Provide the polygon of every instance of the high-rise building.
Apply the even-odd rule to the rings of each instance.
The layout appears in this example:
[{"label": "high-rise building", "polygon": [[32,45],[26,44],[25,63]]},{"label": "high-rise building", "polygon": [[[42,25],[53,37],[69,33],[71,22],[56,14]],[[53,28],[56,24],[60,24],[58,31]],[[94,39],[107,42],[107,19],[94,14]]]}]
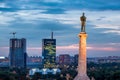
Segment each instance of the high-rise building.
[{"label": "high-rise building", "polygon": [[60,55],[59,56],[59,64],[62,65],[67,65],[71,63],[70,59],[70,55],[68,54],[62,54]]},{"label": "high-rise building", "polygon": [[42,59],[43,67],[48,68],[54,68],[56,64],[56,39],[53,39],[53,31],[52,34],[51,39],[42,39]]},{"label": "high-rise building", "polygon": [[26,39],[22,38],[22,39],[13,38],[11,39],[10,40],[10,51],[9,55],[10,63],[10,67],[15,67],[22,68],[26,67],[26,59],[27,55],[26,50]]}]

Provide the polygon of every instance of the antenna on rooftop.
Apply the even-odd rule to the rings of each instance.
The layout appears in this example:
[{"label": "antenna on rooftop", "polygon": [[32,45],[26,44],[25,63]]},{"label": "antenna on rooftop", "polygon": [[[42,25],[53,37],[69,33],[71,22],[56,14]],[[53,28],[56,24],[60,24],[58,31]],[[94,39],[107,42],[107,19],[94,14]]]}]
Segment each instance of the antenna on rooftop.
[{"label": "antenna on rooftop", "polygon": [[51,39],[53,39],[53,32],[51,32]]}]

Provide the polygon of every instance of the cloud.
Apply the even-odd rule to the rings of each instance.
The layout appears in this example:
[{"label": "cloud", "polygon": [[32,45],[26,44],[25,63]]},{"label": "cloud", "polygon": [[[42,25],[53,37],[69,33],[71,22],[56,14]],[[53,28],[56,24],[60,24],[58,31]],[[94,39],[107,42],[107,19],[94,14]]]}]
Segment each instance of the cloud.
[{"label": "cloud", "polygon": [[[7,9],[5,8],[0,9],[2,11],[8,11],[23,10],[39,10],[43,9],[48,10],[47,12],[49,13],[50,11],[50,14],[54,14],[57,13],[55,14],[61,13],[65,10],[81,10],[79,9],[84,10],[102,10],[100,11],[107,10],[111,10],[115,11],[120,10],[119,3],[120,1],[119,0],[113,1],[114,0],[109,0],[109,2],[107,1],[102,0],[98,1],[94,0],[90,1],[91,0],[86,0],[82,1],[76,0],[72,1],[74,0],[21,0],[15,1],[17,0],[13,0],[11,1],[8,0],[4,1],[0,1],[2,2],[1,5],[2,3],[1,7],[11,7]],[[56,10],[57,9],[59,10]]]},{"label": "cloud", "polygon": [[[107,55],[105,53],[109,53],[108,56],[111,52],[112,53],[119,51],[118,52],[120,51],[118,47],[114,46],[117,44],[118,44],[119,48],[120,46],[119,45],[120,43],[110,43],[108,44],[100,44],[102,45],[98,44],[100,45],[96,44],[92,45],[94,44],[88,44],[87,49],[87,53],[89,56],[89,57],[93,55],[90,55],[92,51],[93,52],[101,52],[102,55],[104,53],[103,57],[105,55]],[[77,44],[73,44],[71,45],[61,46],[57,46],[56,49],[56,53],[57,55],[64,54],[69,54],[73,56],[74,55],[79,53],[79,45]],[[42,47],[41,46],[39,47],[27,47],[27,50],[28,56],[35,56],[33,55],[41,56],[42,54]],[[4,53],[6,53],[1,55],[0,56],[8,56],[9,48],[10,47],[0,47],[1,54],[3,52]],[[96,57],[100,56],[96,54],[93,56],[98,56]]]},{"label": "cloud", "polygon": [[9,8],[9,6],[8,6],[4,3],[0,3],[0,8]]},{"label": "cloud", "polygon": [[[1,21],[0,23],[2,27],[1,32],[6,29],[9,31],[5,31],[1,34],[7,34],[14,31],[21,35],[19,36],[24,37],[32,41],[29,42],[34,42],[33,40],[41,39],[42,38],[47,37],[51,30],[56,31],[55,39],[56,37],[58,41],[58,45],[67,45],[72,43],[73,44],[77,43],[78,39],[77,35],[80,31],[80,22],[79,18],[81,13],[82,15],[82,12],[85,12],[87,17],[87,21],[86,30],[89,35],[88,38],[88,43],[94,43],[115,42],[119,42],[119,38],[117,41],[116,38],[118,38],[119,30],[119,11],[92,11],[92,12],[84,10],[84,11],[73,10],[65,11],[65,14],[48,14],[42,13],[46,10],[19,10],[21,11],[3,13],[3,11],[0,16]],[[41,34],[43,35],[37,35],[29,36],[33,34]],[[113,38],[111,40],[111,36],[108,35],[111,34]],[[47,30],[47,34],[44,34],[45,32]],[[97,19],[103,19],[99,21]],[[67,43],[62,41],[67,41]],[[113,32],[114,29],[114,34]],[[27,34],[29,33],[30,35]],[[68,38],[65,37],[67,36]],[[104,37],[104,41],[103,39]],[[112,16],[114,17],[111,17]],[[112,22],[109,22],[110,21]],[[63,34],[65,35],[62,35]],[[61,38],[62,37],[64,38]],[[69,40],[70,39],[72,40]]]},{"label": "cloud", "polygon": [[48,2],[53,3],[61,3],[63,1],[61,0],[44,0],[44,2],[47,2],[50,3]]},{"label": "cloud", "polygon": [[[100,54],[104,54],[101,56],[111,55],[111,53],[115,53],[119,51],[120,51],[119,48],[118,48],[114,46],[115,47],[112,46],[113,44],[110,46],[110,44],[105,44],[107,45],[90,45],[92,46],[88,45],[87,48],[87,53],[89,57],[94,56],[90,54],[93,53],[91,54],[98,52],[102,52],[98,54],[95,54],[93,55],[99,57]],[[71,45],[61,46],[57,46],[56,50],[57,49],[56,55],[57,53],[57,55],[64,54],[69,54],[73,56],[76,54],[80,53],[79,52],[78,46],[80,45],[76,44],[73,44]],[[39,47],[35,47],[31,49],[34,50],[32,51],[36,51],[39,53],[36,55],[41,55],[41,48]],[[29,55],[33,55],[35,54],[31,54],[31,50],[29,54]],[[118,56],[120,54],[114,54]],[[116,44],[115,42],[114,45]],[[32,48],[28,48],[30,49]]]},{"label": "cloud", "polygon": [[7,47],[0,47],[0,56],[7,56],[8,57],[9,48]]},{"label": "cloud", "polygon": [[88,50],[97,51],[109,51],[107,52],[112,51],[119,51],[119,49],[111,47],[100,47],[96,46],[98,47],[87,47]]},{"label": "cloud", "polygon": [[[44,38],[49,38],[50,36],[51,31],[55,32],[54,36],[57,40],[57,45],[62,48],[63,45],[65,49],[69,48],[74,47],[75,49],[75,46],[70,46],[73,44],[77,44],[79,40],[80,39],[76,36],[79,34],[80,30],[80,19],[79,19],[84,11],[87,18],[86,27],[86,31],[88,34],[87,43],[90,44],[100,44],[115,43],[119,43],[120,37],[119,39],[120,31],[120,22],[119,24],[120,19],[119,12],[120,14],[119,0],[113,1],[115,0],[111,0],[107,1],[103,0],[98,1],[94,0],[90,1],[91,0],[85,0],[81,1],[77,0],[31,0],[17,0],[19,1],[13,0],[1,0],[0,7],[0,34],[1,38],[0,39],[1,43],[1,47],[10,45],[9,44],[9,39],[13,36],[8,33],[13,32],[17,32],[17,38],[25,37],[27,40],[28,47],[40,47],[41,45],[41,40]],[[112,49],[112,48],[107,46],[104,46],[96,48],[96,50],[105,51]],[[70,51],[66,52],[68,53],[78,53],[74,50]],[[115,45],[113,48],[118,49],[119,46]],[[39,53],[37,49],[36,48],[36,53]],[[64,52],[58,52],[61,53],[65,53],[66,49]],[[90,47],[88,47],[88,49],[93,49]]]},{"label": "cloud", "polygon": [[51,14],[62,14],[67,10],[60,8],[62,9],[58,8],[52,8],[54,9],[50,8],[52,9],[46,9],[46,11],[42,13]]},{"label": "cloud", "polygon": [[120,30],[109,30],[107,31],[103,32],[108,34],[111,33],[120,35]]},{"label": "cloud", "polygon": [[64,24],[54,21],[42,21],[44,22],[39,25],[41,30],[42,29],[45,30],[43,29],[48,30],[58,31],[62,31],[66,30],[64,31],[75,29],[70,25]]}]

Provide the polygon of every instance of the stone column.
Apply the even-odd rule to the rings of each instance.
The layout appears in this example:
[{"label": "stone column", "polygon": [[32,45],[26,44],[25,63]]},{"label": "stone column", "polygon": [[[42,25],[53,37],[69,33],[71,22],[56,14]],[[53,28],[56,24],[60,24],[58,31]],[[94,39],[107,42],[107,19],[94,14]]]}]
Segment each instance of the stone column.
[{"label": "stone column", "polygon": [[90,80],[88,76],[87,75],[87,68],[86,61],[87,63],[86,56],[86,44],[87,34],[85,32],[81,32],[79,35],[80,40],[79,43],[79,52],[78,65],[78,73],[76,77],[75,76],[74,80]]}]

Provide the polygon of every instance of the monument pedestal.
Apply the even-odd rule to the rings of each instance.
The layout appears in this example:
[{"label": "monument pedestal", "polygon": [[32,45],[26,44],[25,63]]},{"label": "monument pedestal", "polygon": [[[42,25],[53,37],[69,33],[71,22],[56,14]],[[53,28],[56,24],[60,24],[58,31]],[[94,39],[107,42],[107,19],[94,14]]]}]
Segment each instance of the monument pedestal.
[{"label": "monument pedestal", "polygon": [[86,61],[87,63],[86,58],[86,42],[87,34],[85,32],[81,32],[79,35],[80,40],[79,43],[79,52],[78,65],[78,73],[76,77],[75,76],[74,80],[90,80],[88,76],[87,75],[87,71],[86,73],[87,69],[87,66]]}]

